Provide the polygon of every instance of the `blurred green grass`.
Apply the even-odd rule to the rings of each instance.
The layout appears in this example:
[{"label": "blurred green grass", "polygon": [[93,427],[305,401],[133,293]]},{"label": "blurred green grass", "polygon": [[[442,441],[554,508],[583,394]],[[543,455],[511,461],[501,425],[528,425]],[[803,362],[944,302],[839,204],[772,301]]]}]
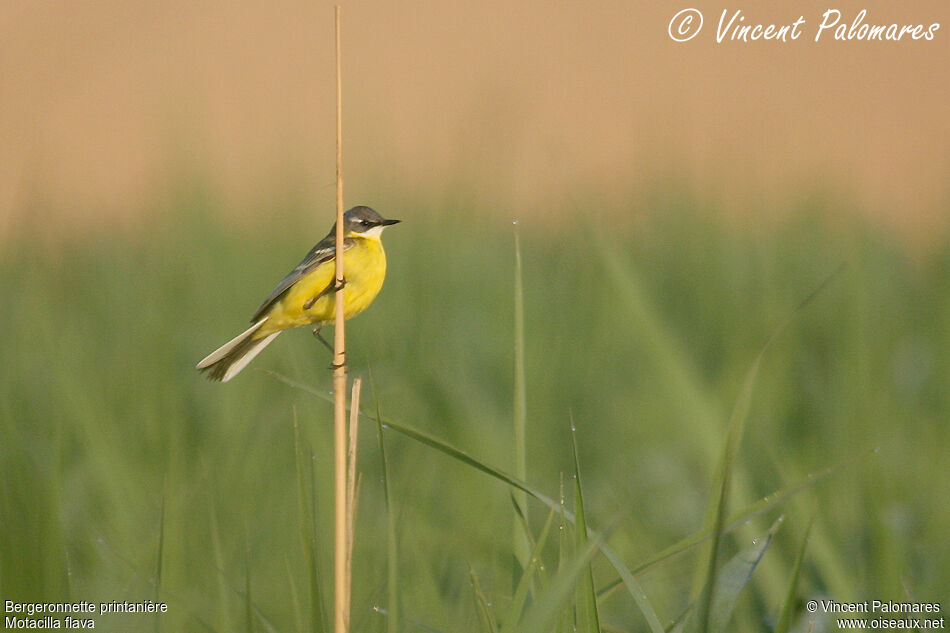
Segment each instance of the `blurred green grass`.
[{"label": "blurred green grass", "polygon": [[[831,210],[816,201],[788,220],[749,231],[718,220],[698,201],[664,190],[626,208],[569,208],[564,223],[552,228],[540,217],[520,218],[524,274],[528,481],[553,497],[573,470],[569,413],[577,425],[587,523],[597,527],[625,515],[609,542],[630,567],[701,527],[730,410],[749,366],[772,330],[842,261],[848,268],[784,333],[764,360],[735,468],[734,509],[822,468],[880,447],[784,505],[787,525],[774,538],[736,612],[738,630],[768,630],[780,607],[811,512],[817,512],[798,592],[842,600],[939,600],[950,585],[950,482],[944,462],[950,436],[950,240],[925,256],[915,256],[889,235],[859,221],[828,223]],[[313,456],[320,573],[330,578],[332,488],[331,407],[252,368],[269,369],[330,392],[329,356],[305,329],[285,334],[231,384],[209,384],[194,371],[194,362],[244,328],[257,303],[326,230],[324,220],[295,204],[271,212],[273,221],[236,229],[219,220],[215,202],[198,189],[157,208],[149,229],[82,238],[51,246],[27,230],[0,255],[0,324],[5,333],[0,376],[0,597],[21,601],[159,599],[170,603],[157,631],[224,630],[243,619],[246,580],[258,615],[280,631],[296,631],[300,613],[290,596],[309,585],[300,536],[293,419],[295,413]],[[514,238],[509,224],[458,197],[422,208],[396,198],[366,202],[406,222],[386,233],[389,279],[374,306],[347,329],[352,376],[373,371],[377,393],[364,389],[364,405],[377,399],[383,415],[425,430],[504,470],[513,471]],[[385,439],[400,556],[400,588],[405,618],[445,631],[480,631],[469,567],[501,614],[511,593],[511,493],[500,482],[393,434]],[[387,534],[385,504],[374,426],[363,424],[360,447],[361,489],[354,563],[353,631],[385,631]],[[685,609],[695,553],[652,570],[640,579],[661,620],[671,621]],[[617,593],[600,604],[602,623],[637,632],[647,626],[628,596]],[[766,530],[779,512],[771,512],[726,540],[733,553]],[[157,630],[150,618],[134,616],[99,621],[104,630]],[[617,215],[637,218],[630,229],[589,232],[587,218],[604,228]],[[616,578],[599,559],[593,573],[599,587]],[[549,511],[529,502],[532,525],[538,529]],[[163,529],[160,582],[156,560]]]}]

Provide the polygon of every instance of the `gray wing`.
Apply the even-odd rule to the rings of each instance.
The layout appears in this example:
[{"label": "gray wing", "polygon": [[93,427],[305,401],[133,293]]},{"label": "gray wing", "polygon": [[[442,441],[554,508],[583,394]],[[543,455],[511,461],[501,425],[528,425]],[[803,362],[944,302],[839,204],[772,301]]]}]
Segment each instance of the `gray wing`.
[{"label": "gray wing", "polygon": [[[252,317],[251,322],[256,322],[285,294],[287,290],[303,277],[325,262],[335,259],[335,235],[331,233],[313,247],[298,265],[281,281],[264,301]],[[347,237],[344,241],[344,250],[351,248],[356,240]]]}]

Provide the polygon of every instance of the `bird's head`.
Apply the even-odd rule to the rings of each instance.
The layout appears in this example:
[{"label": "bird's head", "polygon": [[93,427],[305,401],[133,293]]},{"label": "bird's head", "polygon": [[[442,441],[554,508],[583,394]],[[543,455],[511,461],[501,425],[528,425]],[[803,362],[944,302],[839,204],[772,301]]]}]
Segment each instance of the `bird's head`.
[{"label": "bird's head", "polygon": [[344,233],[348,236],[358,236],[363,237],[378,238],[382,232],[386,227],[400,222],[400,220],[386,219],[371,208],[366,206],[358,206],[350,209],[344,215]]}]

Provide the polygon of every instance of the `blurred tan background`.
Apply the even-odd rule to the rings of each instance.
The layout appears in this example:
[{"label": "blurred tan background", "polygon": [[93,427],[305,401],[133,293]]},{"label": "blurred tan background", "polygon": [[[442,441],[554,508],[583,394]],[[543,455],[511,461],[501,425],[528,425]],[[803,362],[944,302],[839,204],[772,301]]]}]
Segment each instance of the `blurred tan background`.
[{"label": "blurred tan background", "polygon": [[[679,179],[747,218],[770,217],[800,198],[820,192],[862,209],[913,238],[946,226],[950,208],[950,71],[950,4],[942,0],[896,3],[878,1],[837,3],[845,23],[866,7],[868,23],[942,24],[933,41],[873,42],[812,41],[826,4],[655,2],[605,0],[600,2],[364,2],[343,4],[346,201],[372,204],[380,192],[402,191],[430,201],[457,186],[506,215],[546,212],[593,191],[601,200],[622,199],[660,180]],[[131,221],[153,208],[183,176],[202,177],[236,214],[267,214],[276,192],[292,188],[314,205],[332,205],[334,148],[332,2],[275,1],[8,0],[0,4],[0,236],[29,214],[48,213],[60,230],[101,229]],[[715,44],[719,12],[740,8],[749,22],[785,24],[805,16],[800,41]],[[705,13],[704,31],[692,41],[675,44],[666,33],[671,17],[688,6]]]}]

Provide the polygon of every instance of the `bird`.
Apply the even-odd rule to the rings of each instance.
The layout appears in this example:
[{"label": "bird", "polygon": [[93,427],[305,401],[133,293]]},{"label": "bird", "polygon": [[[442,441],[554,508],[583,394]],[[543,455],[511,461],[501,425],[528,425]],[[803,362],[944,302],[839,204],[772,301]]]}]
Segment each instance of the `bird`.
[{"label": "bird", "polygon": [[293,327],[314,325],[314,335],[326,346],[331,347],[320,335],[320,328],[335,319],[335,295],[342,290],[344,299],[344,318],[349,319],[365,310],[373,301],[383,286],[387,265],[381,238],[384,229],[401,221],[383,217],[369,206],[355,206],[343,214],[344,244],[344,283],[338,288],[335,274],[336,242],[336,222],[325,237],[313,247],[296,267],[280,281],[251,318],[252,326],[201,360],[196,367],[210,380],[225,382],[231,380],[283,331]]}]

